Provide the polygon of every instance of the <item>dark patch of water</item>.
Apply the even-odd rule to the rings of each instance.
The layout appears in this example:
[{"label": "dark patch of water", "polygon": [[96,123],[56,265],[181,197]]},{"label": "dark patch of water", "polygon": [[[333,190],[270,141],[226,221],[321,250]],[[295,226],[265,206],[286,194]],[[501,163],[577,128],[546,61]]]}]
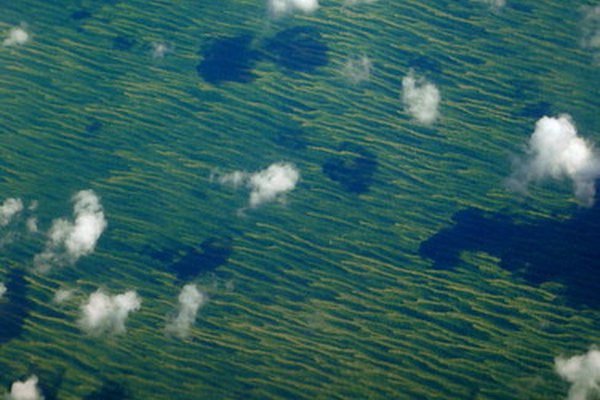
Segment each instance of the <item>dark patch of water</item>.
[{"label": "dark patch of water", "polygon": [[328,63],[328,48],[319,31],[312,27],[302,26],[284,30],[267,40],[264,47],[264,51],[267,58],[285,68],[293,71],[310,72]]},{"label": "dark patch of water", "polygon": [[245,34],[235,37],[230,37],[215,39],[202,53],[202,59],[196,68],[198,75],[202,77],[206,82],[213,84],[217,84],[228,81],[232,82],[245,83],[252,81],[255,77],[252,71],[254,65],[258,58],[258,53],[251,48],[253,39],[251,35]]},{"label": "dark patch of water", "polygon": [[373,180],[373,176],[376,170],[377,166],[376,156],[362,146],[348,142],[343,142],[338,149],[338,155],[332,157],[323,164],[322,170],[325,175],[331,179],[341,184],[343,188],[349,192],[358,194],[367,192]]},{"label": "dark patch of water", "polygon": [[527,104],[522,108],[518,114],[519,116],[524,117],[531,118],[536,120],[544,116],[549,116],[554,115],[553,111],[553,107],[551,103],[543,101],[532,103]]},{"label": "dark patch of water", "polygon": [[408,67],[414,69],[418,72],[432,73],[436,75],[442,75],[442,68],[440,62],[436,60],[429,57],[422,55],[418,56],[414,57],[408,62]]},{"label": "dark patch of water", "polygon": [[115,50],[122,51],[127,51],[129,50],[135,45],[136,41],[134,38],[132,38],[125,36],[121,35],[116,37],[113,40],[112,48]]},{"label": "dark patch of water", "polygon": [[276,134],[274,135],[272,139],[274,143],[290,150],[302,150],[306,148],[308,144],[307,140],[302,129],[298,128],[288,128],[284,127],[277,130]]},{"label": "dark patch of water", "polygon": [[69,18],[77,21],[91,18],[93,14],[89,11],[84,9],[83,10],[79,10],[74,12],[70,14]]},{"label": "dark patch of water", "polygon": [[130,391],[127,387],[120,383],[114,381],[105,381],[99,389],[85,397],[84,400],[120,400],[133,399]]},{"label": "dark patch of water", "polygon": [[24,323],[29,314],[31,304],[27,297],[28,288],[28,284],[24,277],[25,273],[23,269],[15,268],[10,270],[5,283],[7,290],[0,302],[0,346],[20,336],[23,330]]},{"label": "dark patch of water", "polygon": [[501,259],[500,266],[515,273],[531,284],[538,285],[548,281],[563,283],[565,300],[572,305],[579,306],[600,307],[600,232],[597,228],[600,224],[600,206],[590,209],[578,210],[570,220],[548,220],[524,223],[516,223],[510,216],[502,214],[487,215],[479,209],[470,208],[456,213],[453,218],[454,225],[440,231],[420,245],[419,253],[423,257],[432,259],[436,268],[455,268],[460,262],[460,252],[465,251],[482,251]]},{"label": "dark patch of water", "polygon": [[227,236],[222,237],[212,237],[205,240],[197,247],[191,246],[182,246],[179,248],[164,250],[152,253],[152,257],[168,265],[168,268],[174,271],[180,280],[189,280],[194,278],[203,273],[211,272],[225,264],[233,252],[233,240]]}]

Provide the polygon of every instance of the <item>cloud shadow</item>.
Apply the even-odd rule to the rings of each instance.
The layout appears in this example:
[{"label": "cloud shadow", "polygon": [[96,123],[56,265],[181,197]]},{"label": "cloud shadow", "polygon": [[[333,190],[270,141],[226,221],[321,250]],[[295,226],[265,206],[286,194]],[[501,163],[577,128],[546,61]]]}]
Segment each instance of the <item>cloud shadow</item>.
[{"label": "cloud shadow", "polygon": [[25,274],[24,270],[17,268],[10,270],[5,283],[7,291],[0,301],[0,345],[4,344],[21,335],[25,321],[28,317],[31,306],[30,302],[27,297],[28,288],[28,284],[24,276]]},{"label": "cloud shadow", "polygon": [[304,72],[313,72],[316,68],[324,66],[328,63],[328,48],[321,35],[314,27],[301,26],[284,30],[278,33],[273,37],[266,40],[263,50],[267,59],[289,70]]},{"label": "cloud shadow", "polygon": [[349,192],[358,194],[367,192],[373,180],[373,176],[377,167],[377,163],[376,156],[362,146],[348,142],[343,142],[337,150],[338,154],[326,160],[322,167],[322,171],[328,178],[341,184],[344,189]]},{"label": "cloud shadow", "polygon": [[258,53],[251,47],[253,39],[251,35],[245,34],[241,36],[220,38],[215,40],[202,52],[201,50],[202,58],[196,69],[199,76],[203,78],[206,82],[213,84],[219,84],[225,82],[229,82],[248,83],[256,78],[252,70],[258,58]]},{"label": "cloud shadow", "polygon": [[114,381],[105,381],[99,389],[85,397],[84,400],[121,400],[132,399],[129,389],[122,384]]},{"label": "cloud shadow", "polygon": [[600,307],[600,229],[600,206],[589,209],[581,209],[569,220],[550,220],[528,223],[516,223],[510,216],[502,214],[487,215],[479,209],[471,208],[460,211],[453,216],[454,225],[441,230],[430,238],[420,244],[419,255],[432,260],[435,268],[449,269],[456,267],[460,262],[460,252],[465,251],[481,251],[500,258],[500,267],[513,272],[530,284],[537,285],[547,282],[558,282],[564,284],[564,295],[567,303],[576,306]]},{"label": "cloud shadow", "polygon": [[227,236],[223,237],[212,237],[205,240],[197,247],[191,246],[183,246],[179,248],[163,250],[154,253],[153,257],[168,265],[168,268],[174,272],[180,280],[188,281],[204,273],[212,272],[222,265],[226,264],[233,251],[233,240]]}]

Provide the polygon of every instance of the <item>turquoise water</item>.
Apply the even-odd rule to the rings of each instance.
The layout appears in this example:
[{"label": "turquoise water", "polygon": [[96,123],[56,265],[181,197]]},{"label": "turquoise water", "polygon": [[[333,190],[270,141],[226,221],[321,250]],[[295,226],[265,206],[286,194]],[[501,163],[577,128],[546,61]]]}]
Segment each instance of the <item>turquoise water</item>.
[{"label": "turquoise water", "polygon": [[[27,203],[36,199],[40,230],[46,231],[54,218],[71,215],[70,196],[89,187],[99,195],[109,224],[93,253],[71,266],[43,275],[31,271],[33,255],[43,250],[44,236],[28,234],[21,221],[0,233],[16,235],[0,249],[0,280],[15,282],[13,296],[0,305],[0,386],[36,373],[47,398],[163,398],[167,399],[280,398],[562,399],[569,387],[553,372],[553,357],[583,352],[597,340],[599,315],[594,283],[598,281],[595,224],[598,212],[577,207],[567,181],[534,187],[526,200],[503,189],[511,168],[511,156],[519,152],[542,113],[570,113],[583,137],[599,140],[600,73],[589,52],[580,48],[580,7],[592,2],[522,1],[495,12],[475,1],[383,1],[344,8],[340,1],[323,2],[317,13],[268,22],[263,2],[141,1],[44,1],[1,2],[0,31],[25,22],[33,40],[19,48],[0,48],[0,198],[20,197]],[[283,204],[269,204],[239,216],[248,194],[210,182],[211,171],[258,170],[281,160],[296,163],[302,181]],[[114,294],[135,288],[143,299],[142,308],[127,320],[127,335],[111,338],[87,337],[76,325],[81,302],[99,286]],[[441,117],[431,128],[416,124],[403,110],[400,98],[401,80],[411,67],[428,76],[442,92]],[[184,283],[193,280],[210,296],[187,340],[166,336],[164,327]],[[198,73],[211,51],[218,64],[239,59],[249,64],[240,80],[210,80]],[[200,244],[220,243],[212,257],[199,258],[208,266],[195,278],[178,275],[171,262],[194,252],[213,254]],[[341,72],[348,57],[366,53],[374,64],[370,81],[351,85]],[[325,173],[324,166],[354,164],[371,171],[358,176],[359,189]],[[296,28],[309,33],[291,50],[273,39]],[[220,51],[214,44],[247,34],[247,51]],[[58,287],[81,288],[74,300],[60,306],[50,301]],[[150,49],[155,41],[171,48],[163,59],[153,60]],[[280,62],[298,49],[305,51],[295,64]]]}]

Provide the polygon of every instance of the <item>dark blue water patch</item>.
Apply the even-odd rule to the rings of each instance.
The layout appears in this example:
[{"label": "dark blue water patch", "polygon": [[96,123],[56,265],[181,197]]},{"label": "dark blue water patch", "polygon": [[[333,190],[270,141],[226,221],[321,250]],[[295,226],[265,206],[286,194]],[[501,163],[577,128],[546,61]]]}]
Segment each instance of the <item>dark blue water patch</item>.
[{"label": "dark blue water patch", "polygon": [[43,395],[45,400],[55,400],[59,399],[58,394],[63,381],[66,370],[64,367],[60,367],[57,371],[50,373],[43,371],[38,371],[34,369],[28,376],[35,375],[39,378],[39,387]]},{"label": "dark blue water patch", "polygon": [[233,239],[227,236],[221,237],[212,237],[205,240],[197,247],[187,245],[183,245],[178,248],[173,248],[159,251],[152,254],[153,258],[168,266],[168,268],[175,272],[178,278],[185,281],[192,279],[203,273],[212,272],[222,265],[226,264],[233,251]]},{"label": "dark blue water patch", "polygon": [[420,73],[432,73],[436,75],[442,75],[442,69],[441,65],[439,61],[430,57],[423,55],[419,55],[413,57],[408,63],[408,67],[414,69]]},{"label": "dark blue water patch", "polygon": [[253,36],[244,33],[242,36],[219,38],[213,41],[205,50],[201,51],[202,57],[196,69],[199,76],[209,83],[216,84],[228,82],[248,83],[256,78],[252,70],[258,58],[258,53],[252,48]]},{"label": "dark blue water patch", "polygon": [[83,9],[81,10],[75,11],[70,14],[69,17],[72,20],[79,21],[91,18],[92,17],[92,13],[87,10]]},{"label": "dark blue water patch", "polygon": [[124,400],[133,398],[129,389],[123,384],[115,381],[108,380],[103,382],[102,386],[97,390],[86,396],[83,400]]},{"label": "dark blue water patch", "polygon": [[15,268],[10,270],[5,283],[7,290],[0,302],[0,346],[20,336],[23,330],[24,324],[30,313],[31,304],[27,297],[28,289],[28,284],[25,278],[25,271],[19,268]]},{"label": "dark blue water patch", "polygon": [[297,127],[282,127],[277,129],[275,133],[272,137],[272,141],[276,144],[289,150],[302,150],[306,148],[308,144],[308,141],[302,129]]},{"label": "dark blue water patch", "polygon": [[341,184],[344,189],[349,192],[358,194],[367,192],[372,183],[374,174],[377,168],[377,163],[376,156],[365,148],[363,146],[349,142],[343,142],[337,149],[338,154],[326,160],[322,167],[322,171],[328,178]]},{"label": "dark blue water patch", "polygon": [[520,2],[514,1],[513,3],[512,1],[507,4],[507,7],[516,11],[529,14],[531,13],[533,9],[532,7],[527,5]]},{"label": "dark blue water patch", "polygon": [[567,303],[576,306],[600,307],[600,232],[597,228],[600,224],[600,206],[591,209],[577,210],[572,218],[564,221],[548,220],[517,223],[509,215],[499,214],[486,215],[482,210],[471,208],[463,210],[453,216],[453,226],[443,229],[430,238],[420,244],[419,254],[423,257],[433,260],[434,267],[448,269],[453,268],[460,264],[460,252],[465,251],[482,251],[499,258],[501,267],[514,273],[532,285],[539,285],[545,282],[558,282],[564,284],[564,297]]},{"label": "dark blue water patch", "polygon": [[512,95],[514,99],[519,100],[531,100],[536,98],[536,97],[541,91],[537,82],[533,80],[525,79],[517,79],[509,82],[512,87]]},{"label": "dark blue water patch", "polygon": [[120,51],[127,51],[131,49],[136,43],[135,39],[127,36],[119,35],[113,39],[112,45],[112,49]]},{"label": "dark blue water patch", "polygon": [[85,129],[85,133],[90,134],[88,135],[93,135],[98,132],[103,128],[103,123],[98,120],[92,118],[92,119],[88,120],[91,121],[86,125]]},{"label": "dark blue water patch", "polygon": [[300,26],[287,29],[278,33],[273,37],[266,40],[263,50],[266,58],[286,69],[301,72],[312,72],[317,68],[324,66],[328,63],[328,47],[322,38],[321,34],[316,28],[305,26]]},{"label": "dark blue water patch", "polygon": [[523,106],[519,112],[518,111],[518,116],[535,119],[536,120],[544,116],[549,116],[554,115],[554,109],[551,103],[544,101],[538,101],[540,102],[529,103]]}]

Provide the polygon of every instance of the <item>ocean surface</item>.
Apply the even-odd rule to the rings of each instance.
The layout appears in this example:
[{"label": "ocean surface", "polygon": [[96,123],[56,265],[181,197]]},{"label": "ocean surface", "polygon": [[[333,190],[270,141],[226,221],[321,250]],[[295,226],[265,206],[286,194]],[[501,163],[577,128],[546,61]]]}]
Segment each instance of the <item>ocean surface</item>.
[{"label": "ocean surface", "polygon": [[[600,68],[581,44],[582,6],[596,5],[593,1],[511,0],[499,10],[477,1],[433,0],[384,0],[354,4],[323,0],[317,12],[270,19],[263,1],[148,0],[0,1],[0,33],[22,23],[32,39],[22,46],[0,47],[0,201],[13,196],[39,205],[10,226],[0,228],[0,279],[10,289],[0,301],[0,389],[35,373],[46,399],[564,399],[569,387],[554,371],[554,357],[581,353],[600,340],[600,207],[580,207],[567,180],[532,186],[526,196],[507,191],[505,181],[540,117],[569,113],[585,139],[600,143]],[[90,188],[100,197],[108,225],[91,255],[45,274],[33,271],[33,257],[42,250],[53,219],[72,215],[72,194]],[[299,184],[284,200],[245,210],[249,193],[220,185],[210,175],[240,170],[258,171],[278,161],[293,162],[302,175]],[[97,287],[113,294],[136,289],[143,307],[128,317],[126,335],[90,336],[78,329],[80,306]],[[402,78],[412,69],[435,84],[441,92],[440,119],[428,127],[413,120],[404,110],[401,98]],[[187,338],[181,339],[164,332],[182,286],[193,281],[209,296]],[[346,61],[363,55],[373,62],[369,80],[357,83],[344,74]],[[51,301],[58,288],[78,288],[74,298],[60,305]],[[23,220],[35,214],[40,232],[28,233]],[[151,55],[156,43],[167,45],[163,58]]]}]

